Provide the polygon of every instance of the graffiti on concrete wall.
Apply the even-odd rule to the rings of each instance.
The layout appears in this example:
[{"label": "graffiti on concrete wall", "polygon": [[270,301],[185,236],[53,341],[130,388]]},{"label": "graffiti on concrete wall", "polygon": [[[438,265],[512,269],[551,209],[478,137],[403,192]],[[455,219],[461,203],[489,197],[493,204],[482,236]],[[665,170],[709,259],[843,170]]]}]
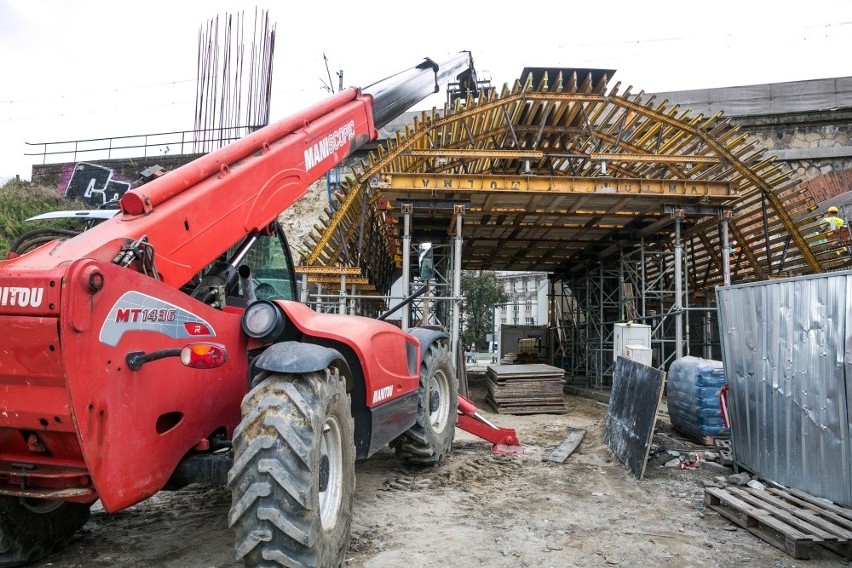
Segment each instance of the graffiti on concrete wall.
[{"label": "graffiti on concrete wall", "polygon": [[65,185],[64,192],[67,199],[80,199],[90,207],[97,208],[111,201],[117,201],[130,187],[132,182],[119,179],[113,169],[105,166],[84,162],[79,162],[71,165],[68,172],[63,172],[63,179],[59,184]]}]

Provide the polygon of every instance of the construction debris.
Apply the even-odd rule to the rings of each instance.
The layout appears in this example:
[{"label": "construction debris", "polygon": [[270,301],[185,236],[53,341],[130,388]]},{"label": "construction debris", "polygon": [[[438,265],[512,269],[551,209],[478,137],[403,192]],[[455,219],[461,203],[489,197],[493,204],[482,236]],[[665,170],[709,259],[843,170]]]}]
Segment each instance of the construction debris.
[{"label": "construction debris", "polygon": [[561,414],[566,412],[563,393],[563,382],[565,370],[543,364],[530,364],[526,365],[491,365],[487,367],[488,392],[485,399],[498,414],[533,414],[546,413]]}]

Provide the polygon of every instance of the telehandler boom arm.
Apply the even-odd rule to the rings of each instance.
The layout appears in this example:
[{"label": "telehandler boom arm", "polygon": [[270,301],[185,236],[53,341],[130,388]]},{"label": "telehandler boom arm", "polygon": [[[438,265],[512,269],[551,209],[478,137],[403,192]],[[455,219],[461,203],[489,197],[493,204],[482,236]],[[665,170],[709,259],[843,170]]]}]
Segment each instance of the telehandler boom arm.
[{"label": "telehandler boom arm", "polygon": [[378,139],[378,129],[419,101],[438,90],[440,84],[473,68],[470,52],[462,52],[444,62],[436,63],[428,59],[416,66],[366,87],[346,89],[309,108],[262,128],[240,140],[204,156],[142,186],[128,191],[120,201],[121,213],[73,239],[62,242],[50,252],[32,257],[39,267],[87,258],[113,259],[130,242],[144,241],[153,251],[153,261],[159,279],[175,287],[182,285],[246,234],[263,230],[284,211],[304,195],[311,184],[365,143]]}]

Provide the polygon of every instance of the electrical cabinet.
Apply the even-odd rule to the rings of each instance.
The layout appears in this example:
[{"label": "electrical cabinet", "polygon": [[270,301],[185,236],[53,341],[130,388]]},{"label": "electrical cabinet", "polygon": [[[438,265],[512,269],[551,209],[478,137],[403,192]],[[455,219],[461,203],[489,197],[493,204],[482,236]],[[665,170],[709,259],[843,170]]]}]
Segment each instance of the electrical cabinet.
[{"label": "electrical cabinet", "polygon": [[628,356],[625,352],[625,348],[629,346],[641,346],[651,349],[651,326],[643,324],[621,323],[616,323],[614,326],[614,337],[613,358],[614,362],[618,356]]}]

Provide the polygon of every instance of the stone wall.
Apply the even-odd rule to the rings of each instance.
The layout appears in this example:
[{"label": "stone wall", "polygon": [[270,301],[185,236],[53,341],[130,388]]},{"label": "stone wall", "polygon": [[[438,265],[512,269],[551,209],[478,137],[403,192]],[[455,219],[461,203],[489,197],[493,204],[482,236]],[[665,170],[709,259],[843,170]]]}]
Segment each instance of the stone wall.
[{"label": "stone wall", "polygon": [[[795,178],[805,183],[825,175],[852,169],[852,110],[845,109],[793,114],[755,117],[737,117],[732,120],[738,124],[766,150],[768,155],[774,155],[776,159],[787,164],[794,173]],[[818,203],[833,196],[824,192],[812,195]],[[849,191],[852,187],[837,187],[837,191]],[[834,177],[838,179],[847,179],[848,176]]]}]

